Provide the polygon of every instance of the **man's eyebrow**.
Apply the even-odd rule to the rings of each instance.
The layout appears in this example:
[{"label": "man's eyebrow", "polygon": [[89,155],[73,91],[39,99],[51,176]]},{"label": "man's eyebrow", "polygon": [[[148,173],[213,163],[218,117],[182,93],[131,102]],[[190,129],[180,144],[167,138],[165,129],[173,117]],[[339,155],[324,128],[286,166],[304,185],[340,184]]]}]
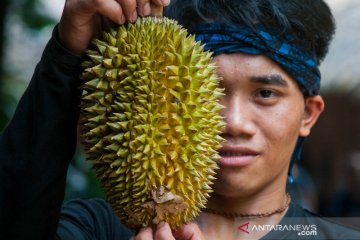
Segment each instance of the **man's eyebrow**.
[{"label": "man's eyebrow", "polygon": [[270,85],[287,86],[288,86],[288,84],[281,75],[277,74],[272,74],[270,75],[265,75],[255,76],[251,77],[251,81],[257,83],[265,84]]}]

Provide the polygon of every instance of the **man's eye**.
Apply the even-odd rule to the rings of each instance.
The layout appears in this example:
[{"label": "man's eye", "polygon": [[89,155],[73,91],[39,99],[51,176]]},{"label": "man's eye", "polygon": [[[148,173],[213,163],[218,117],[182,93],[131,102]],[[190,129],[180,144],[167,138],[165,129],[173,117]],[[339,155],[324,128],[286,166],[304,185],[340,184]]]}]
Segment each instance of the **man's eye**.
[{"label": "man's eye", "polygon": [[263,90],[259,91],[259,93],[260,97],[265,98],[269,98],[273,96],[274,96],[274,92],[270,90]]}]

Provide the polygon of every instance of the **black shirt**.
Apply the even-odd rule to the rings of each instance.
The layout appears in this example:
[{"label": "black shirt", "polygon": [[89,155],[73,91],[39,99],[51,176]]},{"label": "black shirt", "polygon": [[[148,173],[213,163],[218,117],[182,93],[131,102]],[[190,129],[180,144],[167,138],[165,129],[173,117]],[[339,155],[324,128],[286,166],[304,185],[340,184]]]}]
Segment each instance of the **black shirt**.
[{"label": "black shirt", "polygon": [[65,204],[61,212],[61,216],[57,232],[57,238],[63,240],[71,239],[82,240],[116,240],[128,240],[134,233],[134,231],[130,230],[120,223],[119,219],[111,207],[109,203],[101,199],[90,199],[86,200],[80,199],[76,199]]},{"label": "black shirt", "polygon": [[290,204],[289,208],[287,212],[284,217],[277,226],[274,226],[275,229],[270,232],[265,236],[261,239],[325,239],[343,239],[341,240],[350,239],[360,239],[360,231],[353,228],[344,226],[331,220],[318,215],[307,210],[296,204]]},{"label": "black shirt", "polygon": [[[127,240],[135,233],[121,224],[116,215],[109,204],[103,200],[99,199],[78,199],[71,201],[65,205],[61,213],[61,217],[57,234],[58,239],[64,240],[67,239],[80,239],[114,240],[116,239]],[[261,227],[268,227],[273,229],[261,239],[267,240],[274,239],[347,239],[357,240],[360,239],[360,231],[339,224],[310,212],[295,204],[290,204],[289,209],[279,224],[272,226],[253,226],[250,219],[247,229],[250,238],[253,231],[261,230]],[[238,229],[233,230],[238,232]]]},{"label": "black shirt", "polygon": [[69,52],[59,44],[55,37],[58,29],[54,29],[54,36],[47,45],[30,82],[18,105],[12,120],[0,135],[0,239],[13,240],[11,239],[44,240],[53,239],[57,228],[62,203],[64,196],[66,175],[68,166],[74,154],[76,146],[77,126],[79,112],[78,101],[80,94],[78,87],[80,82],[78,77],[80,73],[79,65],[82,58]]},{"label": "black shirt", "polygon": [[134,231],[130,230],[120,223],[119,219],[110,206],[106,201],[99,199],[89,199],[87,200],[78,199],[68,202],[70,203],[65,204],[61,212],[61,216],[57,232],[57,238],[63,240],[68,239],[85,240],[102,239],[100,240],[125,239],[129,239],[134,233]]}]

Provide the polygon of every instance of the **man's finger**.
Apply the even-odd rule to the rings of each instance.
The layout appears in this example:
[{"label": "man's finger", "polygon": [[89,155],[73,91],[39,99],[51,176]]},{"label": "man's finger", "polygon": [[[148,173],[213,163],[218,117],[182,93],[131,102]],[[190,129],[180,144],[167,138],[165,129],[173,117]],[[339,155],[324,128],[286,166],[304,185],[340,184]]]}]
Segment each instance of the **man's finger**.
[{"label": "man's finger", "polygon": [[203,240],[204,238],[201,231],[197,225],[198,224],[192,223],[190,223],[183,226],[179,229],[173,232],[173,234],[176,238],[190,240]]},{"label": "man's finger", "polygon": [[152,0],[153,3],[157,5],[159,5],[166,6],[170,4],[170,0]]},{"label": "man's finger", "polygon": [[124,23],[126,19],[125,20],[124,12],[121,5],[116,1],[112,0],[107,0],[109,1],[97,1],[101,3],[98,4],[98,12],[102,15],[110,19],[114,22],[119,24],[123,24]]},{"label": "man's finger", "polygon": [[120,4],[127,20],[131,22],[135,22],[138,16],[137,9],[137,4],[136,0],[117,0]]},{"label": "man's finger", "polygon": [[132,239],[136,240],[153,240],[153,232],[151,228],[144,228],[140,229],[139,233]]},{"label": "man's finger", "polygon": [[150,15],[151,11],[150,2],[149,0],[137,0],[137,10],[139,15],[142,16],[146,16]]},{"label": "man's finger", "polygon": [[162,222],[160,223],[159,223],[156,229],[154,236],[155,240],[175,240],[174,235],[173,237],[171,229],[168,223]]}]

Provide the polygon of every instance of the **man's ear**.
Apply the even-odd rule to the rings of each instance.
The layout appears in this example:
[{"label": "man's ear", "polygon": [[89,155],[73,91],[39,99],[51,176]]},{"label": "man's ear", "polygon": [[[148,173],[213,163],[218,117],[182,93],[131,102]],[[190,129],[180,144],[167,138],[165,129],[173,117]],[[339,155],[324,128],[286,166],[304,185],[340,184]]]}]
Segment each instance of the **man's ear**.
[{"label": "man's ear", "polygon": [[321,96],[317,95],[318,96],[310,96],[306,98],[305,103],[305,109],[303,118],[301,123],[300,134],[298,134],[302,137],[305,137],[309,135],[312,127],[313,127],[321,113],[323,112],[325,104]]}]

